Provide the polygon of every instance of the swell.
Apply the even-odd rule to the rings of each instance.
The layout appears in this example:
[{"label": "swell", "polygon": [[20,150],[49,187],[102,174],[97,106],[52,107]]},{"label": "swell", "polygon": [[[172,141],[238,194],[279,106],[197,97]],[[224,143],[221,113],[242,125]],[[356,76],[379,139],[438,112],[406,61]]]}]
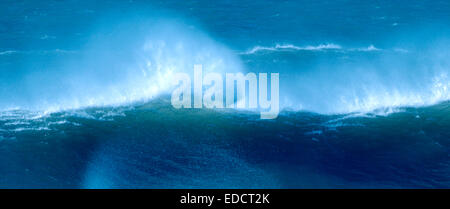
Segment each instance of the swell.
[{"label": "swell", "polygon": [[[131,107],[92,108],[50,114],[36,117],[27,121],[20,118],[23,112],[1,117],[9,120],[7,124],[1,121],[0,141],[2,156],[10,162],[30,156],[25,163],[2,164],[4,178],[11,187],[25,184],[29,187],[46,187],[127,188],[226,187],[259,187],[270,188],[299,187],[306,188],[319,186],[329,188],[346,186],[350,188],[359,187],[448,187],[448,151],[450,147],[448,129],[450,123],[448,103],[422,108],[408,108],[403,111],[386,116],[368,115],[321,115],[313,113],[283,111],[276,120],[260,120],[257,114],[236,111],[226,112],[211,110],[173,110],[167,101],[153,101],[147,104]],[[58,165],[58,170],[46,169],[48,164]],[[33,176],[18,170],[31,170]],[[258,178],[248,178],[254,175]]]}]

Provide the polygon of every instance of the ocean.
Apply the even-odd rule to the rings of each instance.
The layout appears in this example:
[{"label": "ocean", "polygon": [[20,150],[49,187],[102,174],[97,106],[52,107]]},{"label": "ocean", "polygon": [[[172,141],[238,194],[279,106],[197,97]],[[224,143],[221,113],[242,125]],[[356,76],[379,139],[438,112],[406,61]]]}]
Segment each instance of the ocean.
[{"label": "ocean", "polygon": [[[3,0],[0,6],[0,188],[450,188],[450,180],[450,6],[450,1],[388,0],[366,1],[340,0],[328,1],[292,0],[230,1],[173,0],[85,1],[68,0],[60,1],[43,0],[39,1]],[[191,74],[195,64],[202,64],[204,72],[231,73],[279,73],[279,96],[280,112],[276,119],[260,119],[259,109],[211,109],[207,108],[175,109],[171,103],[171,75],[179,72]]]}]

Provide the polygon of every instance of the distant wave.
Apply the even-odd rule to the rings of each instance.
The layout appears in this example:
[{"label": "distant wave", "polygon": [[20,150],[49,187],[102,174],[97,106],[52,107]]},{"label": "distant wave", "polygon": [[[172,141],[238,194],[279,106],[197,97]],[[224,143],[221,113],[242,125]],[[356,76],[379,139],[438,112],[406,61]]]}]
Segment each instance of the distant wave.
[{"label": "distant wave", "polygon": [[[310,45],[306,46],[298,46],[291,44],[277,44],[274,46],[255,46],[252,48],[246,51],[239,53],[240,54],[245,55],[249,55],[258,53],[263,52],[269,52],[290,51],[323,51],[328,50],[339,51],[343,52],[350,51],[370,52],[377,51],[383,51],[383,49],[378,48],[373,45],[372,44],[367,47],[355,48],[346,48],[341,46],[341,45],[330,43],[326,44],[322,44],[315,46]],[[400,52],[407,52],[407,50],[403,49],[396,49],[393,51]]]},{"label": "distant wave", "polygon": [[240,53],[243,54],[253,54],[262,51],[273,51],[290,50],[294,50],[299,51],[297,50],[313,51],[324,50],[337,49],[341,49],[343,48],[339,45],[333,44],[323,44],[315,46],[307,46],[303,47],[297,46],[290,44],[278,44],[272,47],[260,46],[256,46],[249,50],[245,52]]},{"label": "distant wave", "polygon": [[4,51],[0,52],[0,55],[8,55],[12,54],[17,53],[17,51],[9,50],[8,51]]},{"label": "distant wave", "polygon": [[12,50],[2,51],[0,52],[0,56],[5,55],[22,54],[49,54],[53,53],[58,54],[65,54],[76,53],[76,51],[71,50],[55,49],[53,50],[32,50],[24,51]]}]

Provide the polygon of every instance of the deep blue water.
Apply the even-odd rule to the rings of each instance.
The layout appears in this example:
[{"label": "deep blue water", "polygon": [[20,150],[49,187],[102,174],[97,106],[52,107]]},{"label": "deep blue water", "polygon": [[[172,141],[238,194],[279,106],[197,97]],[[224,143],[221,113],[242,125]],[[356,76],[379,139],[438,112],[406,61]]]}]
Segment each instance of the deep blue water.
[{"label": "deep blue water", "polygon": [[[0,3],[0,187],[17,188],[448,188],[450,184],[450,85],[449,81],[450,1],[308,1],[191,1],[13,1],[7,0]],[[252,110],[175,109],[170,105],[168,77],[172,72],[192,72],[193,64],[202,64],[207,72],[280,72],[280,116],[273,120],[263,120]]]}]

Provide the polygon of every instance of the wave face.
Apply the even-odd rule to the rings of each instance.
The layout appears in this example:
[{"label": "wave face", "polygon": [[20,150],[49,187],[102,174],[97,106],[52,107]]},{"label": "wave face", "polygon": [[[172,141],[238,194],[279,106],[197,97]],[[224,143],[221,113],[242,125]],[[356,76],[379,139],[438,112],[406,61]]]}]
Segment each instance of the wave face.
[{"label": "wave face", "polygon": [[[273,188],[448,188],[450,184],[449,174],[450,132],[450,64],[449,41],[450,6],[447,0],[429,1],[393,1],[383,0],[373,3],[343,0],[321,2],[303,1],[219,1],[207,2],[192,0],[181,1],[135,0],[126,2],[105,0],[93,2],[51,1],[28,2],[4,1],[0,3],[0,149],[0,188]],[[194,64],[203,64],[203,72],[234,73],[280,73],[280,116],[273,120],[261,120],[253,110],[213,109],[175,109],[170,105],[171,77],[178,72],[192,74]]]}]

